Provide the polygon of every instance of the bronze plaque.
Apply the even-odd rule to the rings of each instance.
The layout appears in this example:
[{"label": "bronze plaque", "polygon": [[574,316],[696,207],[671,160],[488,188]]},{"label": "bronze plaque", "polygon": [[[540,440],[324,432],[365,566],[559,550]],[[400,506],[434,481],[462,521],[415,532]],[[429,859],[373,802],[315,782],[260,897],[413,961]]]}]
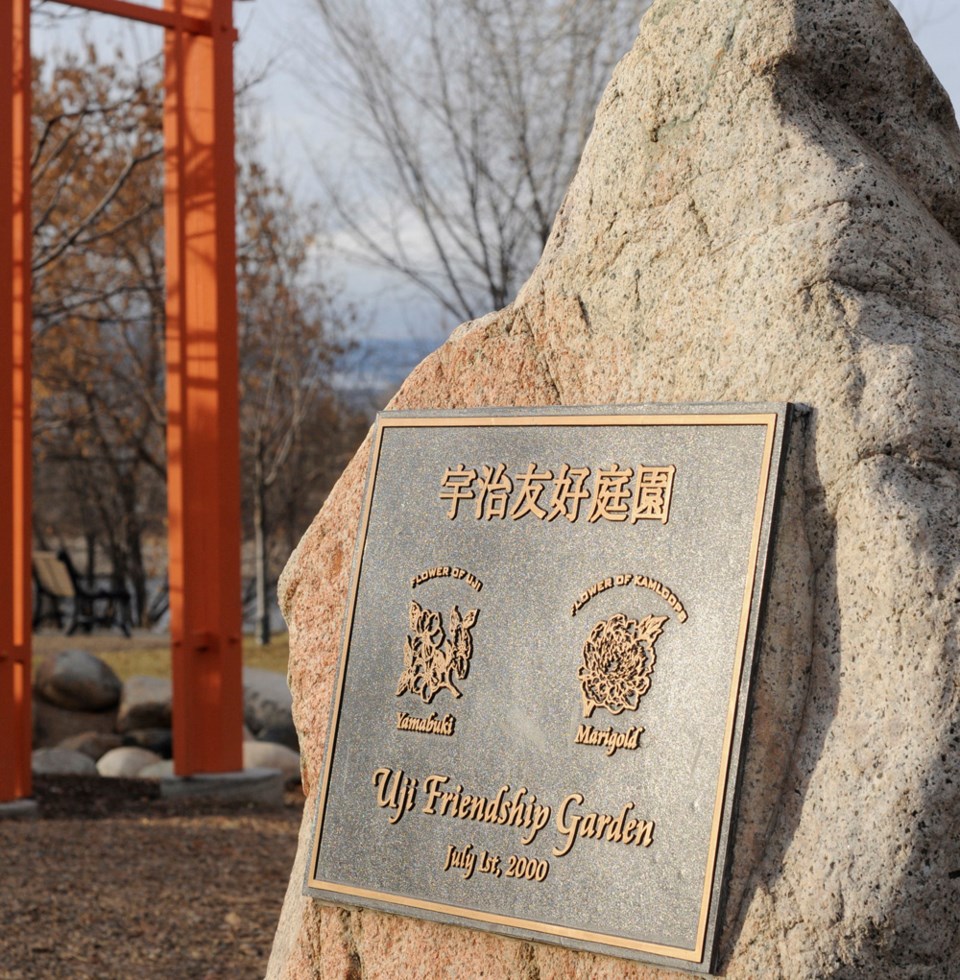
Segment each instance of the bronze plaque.
[{"label": "bronze plaque", "polygon": [[375,428],[306,885],[308,893],[331,903],[365,906],[694,970],[712,968],[750,679],[788,406],[766,404],[582,409],[503,410],[449,414],[383,413]]}]

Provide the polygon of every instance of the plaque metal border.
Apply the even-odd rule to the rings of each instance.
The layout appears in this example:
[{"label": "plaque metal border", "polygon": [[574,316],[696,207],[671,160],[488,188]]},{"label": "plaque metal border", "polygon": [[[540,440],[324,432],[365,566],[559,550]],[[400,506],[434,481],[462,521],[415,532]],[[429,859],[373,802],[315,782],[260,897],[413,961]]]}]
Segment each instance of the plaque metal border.
[{"label": "plaque metal border", "polygon": [[[573,941],[604,955],[644,954],[647,961],[689,970],[709,971],[713,968],[720,901],[731,827],[724,819],[732,820],[746,708],[764,586],[765,567],[771,542],[777,486],[792,409],[790,403],[692,405],[689,412],[676,411],[682,406],[618,406],[614,409],[574,408],[463,410],[454,415],[441,412],[379,412],[373,431],[366,482],[342,632],[335,687],[313,827],[311,852],[302,892],[327,903],[356,905],[358,899],[381,911],[415,915],[419,912],[438,921],[483,928],[511,937],[550,942]],[[689,949],[512,916],[319,879],[315,876],[335,745],[364,552],[384,432],[392,428],[555,426],[585,427],[598,426],[739,426],[758,425],[766,428],[737,639],[714,804],[709,847],[695,945]],[[708,933],[713,948],[707,949]]]}]

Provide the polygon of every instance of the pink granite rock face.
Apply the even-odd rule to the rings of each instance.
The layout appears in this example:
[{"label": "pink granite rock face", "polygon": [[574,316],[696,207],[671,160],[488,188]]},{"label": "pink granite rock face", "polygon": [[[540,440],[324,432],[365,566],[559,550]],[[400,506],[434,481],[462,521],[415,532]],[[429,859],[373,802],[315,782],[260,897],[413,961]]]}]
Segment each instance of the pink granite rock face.
[{"label": "pink granite rock face", "polygon": [[[657,0],[606,91],[587,148],[540,263],[511,307],[464,326],[409,376],[392,408],[718,401],[794,401],[813,412],[792,446],[763,634],[721,950],[721,971],[728,977],[949,977],[960,928],[960,642],[960,138],[949,102],[886,0]],[[312,794],[270,965],[270,977],[654,977],[655,968],[376,913],[327,909],[300,894],[313,809]],[[291,631],[290,679],[308,789],[312,791],[320,768],[367,451],[363,446],[297,549],[281,582],[281,600]]]}]

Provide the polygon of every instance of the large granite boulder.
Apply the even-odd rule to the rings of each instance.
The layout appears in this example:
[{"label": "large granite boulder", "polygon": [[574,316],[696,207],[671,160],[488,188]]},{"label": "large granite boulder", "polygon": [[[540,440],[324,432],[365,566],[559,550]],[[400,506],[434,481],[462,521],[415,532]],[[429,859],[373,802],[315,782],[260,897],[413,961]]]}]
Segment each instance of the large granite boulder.
[{"label": "large granite boulder", "polygon": [[101,711],[115,707],[120,700],[121,682],[113,670],[106,663],[87,651],[80,649],[71,649],[39,659],[34,680],[35,694],[50,704],[69,710],[86,711]]},{"label": "large granite boulder", "polygon": [[[950,977],[960,928],[960,635],[960,136],[947,98],[887,0],[658,0],[644,18],[639,39],[609,84],[580,167],[537,268],[511,307],[464,326],[410,375],[391,405],[400,409],[501,405],[786,400],[810,405],[811,414],[792,444],[760,653],[721,947],[721,971],[728,977]],[[269,977],[456,975],[466,962],[474,976],[653,977],[661,971],[615,960],[372,912],[324,908],[301,893],[368,447],[363,446],[298,547],[281,581],[281,601],[291,632],[290,677],[308,792],[303,833],[269,966]]]}]

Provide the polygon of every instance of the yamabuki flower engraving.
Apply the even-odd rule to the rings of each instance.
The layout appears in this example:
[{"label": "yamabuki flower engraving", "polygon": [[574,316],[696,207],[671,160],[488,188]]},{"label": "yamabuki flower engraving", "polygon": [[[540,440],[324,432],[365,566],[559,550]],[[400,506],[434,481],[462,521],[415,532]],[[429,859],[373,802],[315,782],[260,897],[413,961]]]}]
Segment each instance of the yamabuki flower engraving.
[{"label": "yamabuki flower engraving", "polygon": [[404,669],[400,677],[396,693],[398,697],[409,691],[417,695],[428,705],[440,689],[448,689],[455,698],[461,698],[461,693],[453,683],[453,677],[466,678],[473,650],[471,631],[479,614],[479,609],[473,609],[462,615],[455,604],[450,615],[450,637],[446,635],[441,614],[420,606],[417,602],[411,601],[409,611],[410,632],[406,638],[404,648]]}]

